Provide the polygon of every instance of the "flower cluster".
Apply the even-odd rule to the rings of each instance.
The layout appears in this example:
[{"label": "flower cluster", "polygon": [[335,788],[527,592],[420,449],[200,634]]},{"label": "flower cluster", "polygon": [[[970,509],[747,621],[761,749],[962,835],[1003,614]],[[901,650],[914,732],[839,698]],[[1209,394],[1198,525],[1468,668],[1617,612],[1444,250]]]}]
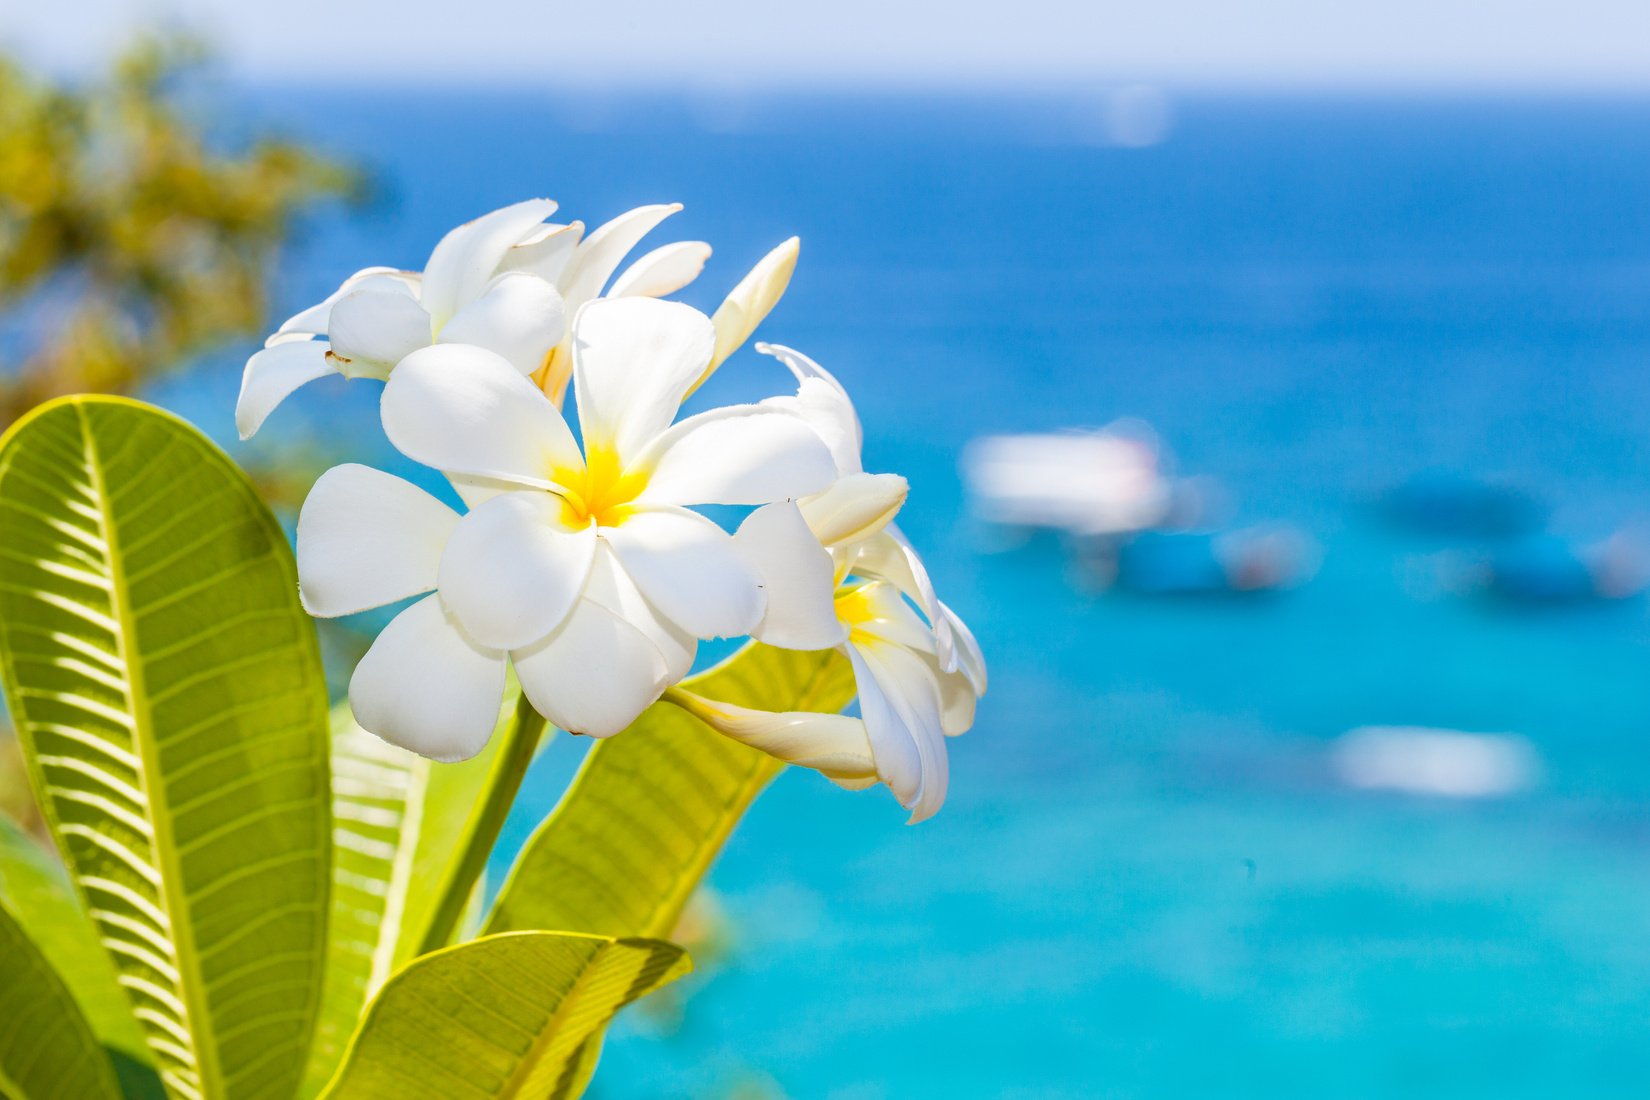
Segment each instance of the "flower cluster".
[{"label": "flower cluster", "polygon": [[[960,619],[936,597],[918,557],[891,522],[908,493],[903,477],[863,471],[861,425],[842,385],[810,359],[785,347],[756,344],[795,375],[796,392],[680,417],[681,403],[752,334],[786,288],[798,252],[794,238],[764,258],[711,317],[664,297],[693,281],[711,250],[699,241],[663,246],[613,276],[622,259],[677,206],[639,207],[584,237],[582,224],[545,224],[556,204],[536,199],[499,210],[446,234],[421,273],[374,267],[351,276],[329,299],[287,321],[247,364],[236,419],[246,437],[299,385],[329,373],[385,380],[380,410],[386,436],[406,457],[443,473],[466,508],[462,514],[405,480],[359,465],[340,465],[320,477],[299,515],[297,547],[303,602],[315,616],[335,617],[422,596],[389,622],[356,668],[349,692],[358,723],[390,741],[441,761],[474,756],[492,734],[511,665],[533,708],[566,731],[610,737],[663,697],[729,736],[855,789],[885,782],[917,821],[938,810],[948,785],[945,737],[967,730],[986,682],[981,651]],[[681,689],[701,639],[746,635],[778,648],[841,649],[852,663],[862,716],[750,711]],[[732,534],[695,509],[711,504],[752,509]],[[574,423],[562,412],[570,381]]]}]

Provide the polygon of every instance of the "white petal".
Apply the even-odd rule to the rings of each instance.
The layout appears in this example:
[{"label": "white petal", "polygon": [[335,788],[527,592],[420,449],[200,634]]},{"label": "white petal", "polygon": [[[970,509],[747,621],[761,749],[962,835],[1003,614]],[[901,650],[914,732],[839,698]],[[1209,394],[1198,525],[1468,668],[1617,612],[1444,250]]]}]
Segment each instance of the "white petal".
[{"label": "white petal", "polygon": [[501,271],[524,271],[557,285],[583,234],[584,224],[576,221],[566,225],[549,224],[537,228],[519,243],[510,248],[501,264]]},{"label": "white petal", "polygon": [[[939,618],[948,628],[955,657],[950,662],[965,678],[977,696],[984,696],[988,686],[988,675],[983,652],[974,635],[961,618],[942,602],[938,602]],[[941,655],[945,656],[943,649]]]},{"label": "white petal", "polygon": [[[948,788],[948,761],[937,690],[931,674],[921,657],[895,644],[851,645],[856,671],[856,682],[861,694],[861,707],[881,772],[884,746],[899,743],[902,734],[907,742],[895,751],[901,778],[908,785],[911,750],[915,753],[918,769],[918,782],[915,791],[903,796],[894,788],[903,806],[912,811],[910,824],[926,820],[941,808]],[[862,668],[869,673],[871,691],[867,692],[867,681],[858,678]],[[881,697],[868,708],[868,697]]]},{"label": "white petal", "polygon": [[713,316],[716,333],[715,353],[705,378],[711,373],[747,340],[781,298],[791,278],[799,255],[800,241],[793,236],[763,257],[729,294]]},{"label": "white petal", "polygon": [[439,596],[432,595],[406,609],[385,627],[356,668],[350,683],[350,702],[357,723],[387,741],[435,760],[449,762],[471,758],[485,746],[496,724],[506,682],[504,654],[477,646],[443,610]]},{"label": "white petal", "polygon": [[637,296],[663,297],[682,289],[698,277],[712,252],[711,246],[706,242],[686,241],[663,246],[642,256],[617,277],[608,292],[609,297]]},{"label": "white petal", "polygon": [[696,654],[697,639],[663,617],[645,597],[618,564],[611,547],[604,541],[599,541],[590,575],[583,596],[624,619],[648,637],[664,656],[670,684],[679,681],[690,669]]},{"label": "white petal", "polygon": [[678,627],[700,638],[745,635],[762,619],[763,598],[755,573],[735,547],[732,537],[703,516],[683,510],[649,511],[630,516],[620,526],[602,531],[623,570],[652,605]]},{"label": "white petal", "polygon": [[897,528],[890,524],[880,531],[850,548],[847,572],[869,579],[879,579],[891,583],[920,607],[933,629],[936,647],[946,671],[956,668],[956,661],[952,653],[952,631],[950,622],[942,612],[943,605],[937,599],[927,571],[910,543]]},{"label": "white petal", "polygon": [[794,415],[757,405],[720,407],[689,418],[669,428],[635,461],[638,467],[649,471],[648,481],[638,500],[652,504],[762,504],[804,496],[825,489],[835,479],[836,467],[822,440],[804,421]]},{"label": "white petal", "polygon": [[425,267],[423,275],[422,300],[439,330],[465,305],[477,298],[498,269],[510,248],[528,237],[556,208],[556,203],[547,199],[533,199],[500,209],[452,230],[438,243]]},{"label": "white petal", "polygon": [[544,364],[545,358],[562,338],[565,320],[561,296],[553,285],[534,275],[517,272],[507,272],[495,278],[478,299],[460,309],[441,331],[439,339],[445,343],[472,344],[495,352],[511,362],[521,374],[530,375]]},{"label": "white petal", "polygon": [[837,781],[876,780],[876,767],[864,722],[839,714],[808,712],[771,712],[741,707],[678,690],[670,693],[667,698],[718,732],[786,762],[814,769]]},{"label": "white petal", "polygon": [[297,524],[296,549],[302,601],[307,611],[319,617],[337,617],[381,606],[435,589],[442,552],[459,519],[458,514],[425,491],[396,476],[354,463],[328,469],[317,481],[302,506]]},{"label": "white petal", "polygon": [[417,351],[398,366],[386,386],[380,407],[384,428],[392,444],[413,460],[446,472],[548,488],[556,470],[582,470],[583,460],[570,430],[548,398],[506,360],[492,352],[469,345],[437,345]]},{"label": "white petal", "polygon": [[338,371],[328,356],[329,345],[323,341],[302,340],[282,343],[264,348],[249,358],[245,368],[235,413],[237,429],[242,440],[250,438],[279,403],[304,383]]},{"label": "white petal", "polygon": [[889,787],[901,804],[909,807],[915,800],[921,788],[922,764],[915,739],[901,711],[896,708],[873,674],[869,665],[856,647],[849,645],[845,649],[853,668],[861,712],[879,776]]},{"label": "white petal", "polygon": [[619,264],[641,239],[667,217],[681,209],[681,204],[659,204],[636,208],[618,216],[592,232],[579,246],[561,278],[560,287],[570,309],[575,311],[582,305],[598,296]]},{"label": "white petal", "polygon": [[446,476],[465,505],[468,510],[472,511],[501,493],[520,491],[525,487],[517,482],[448,472]]},{"label": "white petal", "polygon": [[808,497],[801,501],[801,513],[820,542],[832,546],[856,542],[867,538],[887,525],[905,502],[909,489],[908,483],[900,475],[855,473],[841,477],[823,492]]},{"label": "white petal", "polygon": [[522,491],[501,493],[460,520],[440,561],[439,579],[442,598],[470,635],[482,644],[502,649],[517,649],[545,638],[565,620],[585,584],[597,543],[594,526],[568,526],[562,522],[563,503],[549,492]]},{"label": "white petal", "polygon": [[937,651],[932,630],[906,602],[899,591],[890,584],[872,581],[858,586],[838,598],[838,613],[849,624],[856,639],[864,635],[921,652],[933,653]]},{"label": "white petal", "polygon": [[393,268],[380,266],[366,268],[351,275],[334,292],[321,302],[302,311],[283,322],[270,338],[269,343],[279,342],[285,338],[321,335],[327,335],[332,307],[344,296],[368,283],[377,284],[381,277],[417,288],[420,278],[417,273],[403,272]]},{"label": "white petal", "polygon": [[605,737],[622,731],[659,697],[669,682],[665,659],[640,630],[591,600],[580,600],[562,627],[548,639],[527,649],[511,653],[521,686],[536,710],[557,726],[569,732]]},{"label": "white petal", "polygon": [[835,579],[833,561],[809,528],[795,504],[786,502],[760,507],[747,517],[734,536],[736,545],[757,574],[765,595],[765,615],[751,636],[771,645],[797,650],[818,650],[832,648],[846,639],[848,631],[837,619],[834,607]]},{"label": "white petal", "polygon": [[641,298],[623,298],[590,302],[575,317],[572,333],[572,357],[579,419],[586,448],[613,450],[626,464],[675,419],[686,389],[708,361],[714,335],[707,317],[684,304]]},{"label": "white petal", "polygon": [[782,345],[759,342],[755,346],[756,351],[778,358],[798,380],[798,391],[794,397],[772,398],[763,403],[790,408],[808,420],[829,446],[842,475],[862,470],[863,429],[853,405],[841,383],[809,357]]},{"label": "white petal", "polygon": [[409,289],[397,283],[375,284],[352,291],[332,308],[329,331],[332,352],[342,372],[349,376],[386,378],[390,370],[407,355],[431,342],[431,319]]},{"label": "white petal", "polygon": [[919,655],[927,667],[936,689],[939,706],[939,723],[946,736],[956,736],[968,731],[974,723],[979,697],[965,675],[959,671],[947,671],[943,669],[937,656],[931,653],[924,653]]}]

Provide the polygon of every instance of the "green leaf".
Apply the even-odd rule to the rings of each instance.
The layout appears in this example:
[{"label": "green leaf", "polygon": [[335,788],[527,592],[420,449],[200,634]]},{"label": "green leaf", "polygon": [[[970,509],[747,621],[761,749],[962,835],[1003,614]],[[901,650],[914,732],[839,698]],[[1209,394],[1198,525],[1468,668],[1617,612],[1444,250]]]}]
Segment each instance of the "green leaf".
[{"label": "green leaf", "polygon": [[330,817],[327,710],[314,627],[299,605],[294,565],[284,535],[243,474],[199,432],[168,414],[125,399],[76,397],[48,403],[14,426],[0,443],[0,668],[42,810],[140,1021],[169,1092],[179,1097],[289,1095],[301,1073],[320,995],[330,883]]},{"label": "green leaf", "polygon": [[121,1094],[111,1065],[67,986],[9,909],[0,905],[0,1094],[13,1100],[120,1100]]},{"label": "green leaf", "polygon": [[66,985],[98,1042],[111,1054],[124,1096],[154,1098],[163,1093],[143,1037],[108,955],[101,949],[96,928],[81,908],[63,866],[12,821],[0,817],[0,906],[25,929],[37,949]]},{"label": "green leaf", "polygon": [[[666,937],[672,934],[682,911],[747,808],[784,766],[772,757],[726,738],[672,705],[656,704],[628,729],[593,746],[560,804],[530,837],[504,885],[484,931],[494,934],[525,929],[561,929],[606,935]],[[758,709],[840,711],[855,697],[851,665],[836,651],[798,652],[752,643],[718,666],[684,684],[700,695]],[[598,1028],[562,1072],[571,1096],[578,1096],[595,1071],[602,1035]]]},{"label": "green leaf", "polygon": [[[561,803],[527,842],[500,894],[485,931],[491,933],[532,928],[570,930],[608,935],[670,936],[682,909],[749,804],[784,766],[773,758],[718,734],[674,706],[658,704],[620,735],[595,743]],[[685,684],[697,694],[760,709],[840,711],[854,696],[849,663],[836,651],[801,653],[752,643],[720,665]]]},{"label": "green leaf", "polygon": [[[506,794],[497,788],[503,776],[495,764],[508,735],[501,729],[476,758],[454,764],[439,764],[388,743],[357,726],[347,706],[340,705],[333,714],[334,883],[326,993],[301,1095],[314,1095],[333,1074],[364,1005],[392,974],[415,955],[434,918],[439,884],[455,879],[454,863],[479,825],[477,808]],[[511,721],[516,699],[507,697],[500,722]]]},{"label": "green leaf", "polygon": [[401,1100],[414,1096],[439,1096],[447,1100],[546,1100],[576,1095],[584,1062],[576,1055],[621,1007],[687,972],[691,966],[683,949],[661,941],[546,932],[525,932],[491,936],[421,957],[391,979],[370,1005],[337,1076],[324,1094],[329,1100]]}]

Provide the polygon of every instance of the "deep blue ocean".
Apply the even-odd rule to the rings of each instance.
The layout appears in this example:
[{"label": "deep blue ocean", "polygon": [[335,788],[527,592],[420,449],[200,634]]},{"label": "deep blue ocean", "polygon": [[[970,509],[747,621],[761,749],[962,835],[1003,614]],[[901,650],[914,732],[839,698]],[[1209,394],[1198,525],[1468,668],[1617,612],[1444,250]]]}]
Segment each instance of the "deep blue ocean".
[{"label": "deep blue ocean", "polygon": [[[351,90],[257,93],[255,115],[368,164],[380,187],[372,206],[311,223],[278,280],[281,316],[370,263],[418,267],[444,229],[507,202],[546,193],[592,224],[645,201],[686,203],[655,239],[705,238],[717,253],[686,299],[708,309],[771,244],[801,235],[801,267],[763,336],[807,350],[846,381],[866,422],[868,467],[906,473],[914,488],[903,518],[947,600],[973,624],[991,662],[992,686],[974,731],[952,743],[952,795],[939,818],[911,829],[886,793],[849,794],[794,769],[759,801],[711,876],[735,943],[675,1018],[635,1013],[612,1036],[594,1094],[606,1100],[677,1097],[1637,1097],[1650,1090],[1650,608],[1642,599],[1531,609],[1455,591],[1436,575],[1481,546],[1395,530],[1372,507],[1382,490],[1427,468],[1499,480],[1551,505],[1552,530],[1585,539],[1650,519],[1650,102],[1184,97],[1166,141],[1143,149],[1098,145],[1083,96],[694,96]],[[1125,414],[1153,424],[1184,471],[1220,481],[1234,522],[1289,522],[1317,541],[1322,568],[1297,591],[1242,599],[1085,593],[1052,538],[1009,550],[968,516],[957,456],[979,434],[1100,425]],[[1349,789],[1329,766],[1334,738],[1363,725],[1415,725],[1522,735],[1541,760],[1534,787],[1503,798],[1448,800]],[[325,383],[273,418],[337,424],[328,442],[361,461],[388,463],[369,384]],[[166,397],[221,438],[228,436],[239,354]],[[556,743],[510,825],[513,843],[555,802],[580,746]],[[722,397],[780,390],[785,375],[748,352],[719,375]]]}]

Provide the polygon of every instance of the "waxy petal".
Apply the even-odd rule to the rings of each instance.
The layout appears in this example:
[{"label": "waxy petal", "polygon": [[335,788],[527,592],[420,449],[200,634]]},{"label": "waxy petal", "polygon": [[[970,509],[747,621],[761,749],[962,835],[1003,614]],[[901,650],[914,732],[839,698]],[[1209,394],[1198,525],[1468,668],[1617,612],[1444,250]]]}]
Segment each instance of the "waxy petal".
[{"label": "waxy petal", "polygon": [[920,656],[900,646],[882,643],[850,645],[862,710],[880,773],[910,814],[912,825],[933,816],[942,806],[948,788],[948,763],[937,688],[927,665]]},{"label": "waxy petal", "polygon": [[880,685],[863,656],[853,645],[844,648],[853,667],[860,708],[879,777],[888,785],[898,801],[908,808],[915,802],[922,784],[922,761],[907,720]]},{"label": "waxy petal", "polygon": [[760,507],[745,519],[734,536],[735,544],[759,577],[765,597],[765,611],[761,622],[751,633],[754,638],[776,647],[802,650],[830,649],[847,639],[847,630],[838,620],[834,609],[835,569],[830,555],[819,543],[795,504],[786,502]]},{"label": "waxy petal", "polygon": [[408,458],[446,472],[550,489],[553,470],[583,468],[583,459],[570,430],[553,404],[507,360],[483,348],[455,344],[431,346],[406,357],[391,376],[381,400],[381,416],[388,439]]},{"label": "waxy petal", "polygon": [[800,240],[793,236],[765,255],[733,289],[712,317],[716,332],[715,349],[711,363],[696,385],[701,383],[751,336],[784,294],[796,266],[800,248]]},{"label": "waxy petal", "polygon": [[327,618],[356,613],[424,593],[436,587],[441,555],[460,518],[455,511],[420,488],[396,476],[354,463],[328,469],[317,481],[302,506],[297,524],[296,549],[302,602],[311,615]]},{"label": "waxy petal", "polygon": [[805,496],[826,488],[835,479],[836,467],[820,437],[799,417],[755,404],[717,408],[683,420],[665,431],[635,462],[650,471],[648,483],[638,499],[644,503],[681,505],[714,504],[747,505],[768,503]]},{"label": "waxy petal", "polygon": [[250,357],[245,367],[235,412],[237,429],[242,440],[250,438],[279,403],[303,384],[339,370],[328,357],[329,346],[325,341],[299,340],[268,346]]},{"label": "waxy petal", "polygon": [[755,627],[763,615],[763,596],[755,573],[735,546],[733,538],[707,518],[683,509],[646,511],[628,518],[620,526],[602,531],[624,571],[647,600],[670,622],[699,638],[743,635]]},{"label": "waxy petal", "polygon": [[711,246],[706,242],[686,241],[663,246],[649,252],[634,262],[616,278],[607,293],[608,297],[640,296],[647,297],[663,297],[682,289],[698,277],[712,252]]},{"label": "waxy petal", "polygon": [[476,300],[460,309],[441,331],[439,342],[476,345],[498,353],[524,375],[530,375],[544,364],[545,358],[562,338],[565,324],[562,298],[554,286],[537,276],[520,272],[508,272],[496,277]]},{"label": "waxy petal", "polygon": [[364,269],[349,276],[336,290],[320,303],[301,311],[284,321],[266,343],[273,344],[291,338],[301,338],[311,336],[324,336],[328,333],[331,310],[338,301],[348,294],[366,285],[378,285],[380,280],[397,282],[416,291],[422,277],[417,273],[400,271],[391,267],[376,266]]},{"label": "waxy petal", "polygon": [[897,588],[888,583],[872,581],[858,586],[852,590],[852,597],[859,611],[850,624],[855,637],[865,636],[907,648],[920,653],[937,653],[933,631],[907,603]]},{"label": "waxy petal", "polygon": [[936,655],[922,654],[923,661],[928,667],[937,688],[940,707],[940,725],[946,736],[957,736],[971,728],[974,722],[979,697],[962,671],[947,671],[942,668]]},{"label": "waxy petal", "polygon": [[475,300],[495,274],[511,248],[528,237],[556,208],[556,203],[547,199],[533,199],[511,205],[478,218],[447,233],[433,251],[423,271],[422,301],[439,330],[465,305]]},{"label": "waxy petal", "polygon": [[666,218],[682,209],[681,204],[659,204],[635,208],[602,225],[581,242],[560,280],[561,289],[570,309],[575,311],[585,303],[597,298],[621,261],[648,233]]},{"label": "waxy petal", "polygon": [[955,661],[951,654],[951,633],[949,624],[940,613],[941,607],[925,567],[909,542],[891,522],[881,530],[847,548],[846,571],[863,578],[884,580],[892,584],[917,604],[933,628],[937,650],[945,667],[955,668]]},{"label": "waxy petal", "polygon": [[387,378],[390,370],[406,356],[431,342],[432,333],[430,316],[409,289],[399,283],[375,283],[350,292],[335,304],[331,312],[329,335],[333,355],[341,372],[351,377]]},{"label": "waxy petal", "polygon": [[798,392],[793,396],[770,398],[763,403],[790,409],[808,421],[826,442],[838,464],[839,473],[846,474],[862,471],[863,428],[847,392],[838,380],[806,355],[781,345],[759,342],[754,346],[758,352],[775,357],[791,371],[798,383]]},{"label": "waxy petal", "polygon": [[884,528],[904,504],[909,490],[907,480],[898,475],[856,473],[841,477],[823,492],[809,496],[800,502],[801,513],[819,541],[829,547],[862,541]]},{"label": "waxy petal", "polygon": [[686,305],[643,298],[619,298],[592,302],[579,311],[572,328],[572,352],[577,408],[586,449],[611,451],[627,466],[674,420],[688,386],[707,363],[714,337],[708,318]]},{"label": "waxy petal", "polygon": [[552,723],[569,732],[605,738],[626,728],[661,695],[670,680],[666,660],[639,629],[591,600],[580,600],[565,623],[549,639],[511,655],[523,690],[534,707]]},{"label": "waxy petal", "polygon": [[503,649],[521,648],[546,637],[564,622],[585,585],[597,545],[593,526],[569,527],[561,523],[562,501],[548,492],[508,492],[495,497],[466,515],[456,526],[440,561],[439,580],[443,600],[472,638],[485,645]]},{"label": "waxy petal", "polygon": [[478,646],[443,609],[438,595],[430,595],[399,614],[383,630],[357,666],[350,683],[350,700],[356,723],[385,740],[431,759],[448,762],[472,758],[487,744],[497,720],[506,683],[505,654]]},{"label": "waxy petal", "polygon": [[659,650],[665,659],[669,683],[675,683],[688,673],[695,657],[698,639],[669,621],[647,600],[618,563],[611,547],[604,541],[599,541],[591,571],[585,587],[584,598],[596,603],[624,619],[646,636]]},{"label": "waxy petal", "polygon": [[559,287],[560,280],[583,235],[584,224],[576,221],[566,225],[544,225],[535,230],[519,243],[510,248],[501,264],[501,271],[521,271],[535,275]]},{"label": "waxy petal", "polygon": [[[952,656],[948,662],[946,672],[954,668],[962,673],[976,695],[981,697],[986,693],[988,685],[988,673],[983,653],[973,633],[960,617],[942,602],[938,602],[940,621],[946,625],[950,637]],[[945,657],[947,653],[942,649],[941,656]]]},{"label": "waxy petal", "polygon": [[811,712],[770,712],[737,706],[678,690],[668,694],[667,699],[696,717],[719,733],[787,762],[819,771],[834,781],[857,787],[878,778],[870,741],[863,721],[842,715]]}]

